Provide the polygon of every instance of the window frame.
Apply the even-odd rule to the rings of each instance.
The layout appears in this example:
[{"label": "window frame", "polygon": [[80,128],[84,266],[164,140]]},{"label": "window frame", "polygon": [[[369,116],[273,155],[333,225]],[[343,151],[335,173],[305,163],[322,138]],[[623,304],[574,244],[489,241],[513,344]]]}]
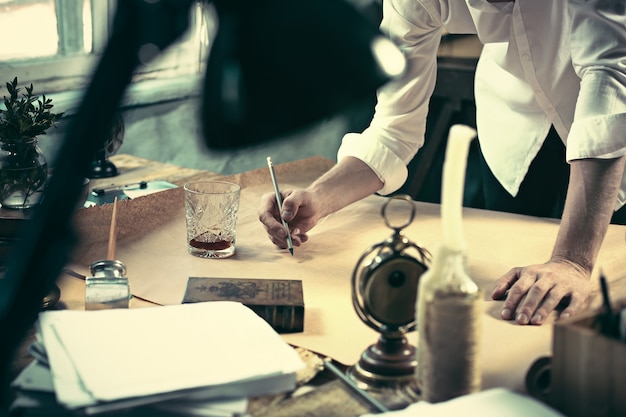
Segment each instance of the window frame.
[{"label": "window frame", "polygon": [[[89,0],[91,4],[92,36],[92,45],[91,52],[70,52],[69,55],[22,59],[0,62],[0,80],[3,84],[17,76],[21,84],[34,83],[36,92],[51,95],[60,111],[73,112],[84,90],[89,84],[91,76],[105,49],[115,14],[116,0]],[[190,21],[189,30],[194,32],[195,36],[188,36],[187,41],[169,48],[149,63],[137,68],[131,85],[124,100],[124,105],[140,105],[197,95],[198,87],[208,51],[208,38],[213,28],[214,15],[209,3],[199,0],[190,9]],[[67,48],[71,51],[82,47],[82,36],[80,41],[73,40],[71,36],[66,36],[65,41],[60,40],[59,49]],[[55,0],[57,10],[75,6],[76,0]],[[151,91],[156,84],[161,89],[159,95]],[[63,24],[59,22],[60,39]],[[206,35],[201,34],[204,29]]]}]

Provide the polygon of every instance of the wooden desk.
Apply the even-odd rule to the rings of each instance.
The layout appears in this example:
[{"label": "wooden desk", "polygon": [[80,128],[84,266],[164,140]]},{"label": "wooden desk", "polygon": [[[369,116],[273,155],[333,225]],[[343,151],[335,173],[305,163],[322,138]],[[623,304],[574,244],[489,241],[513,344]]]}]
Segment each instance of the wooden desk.
[{"label": "wooden desk", "polygon": [[[188,276],[276,278],[302,279],[306,308],[304,333],[283,335],[287,342],[333,358],[342,365],[354,365],[363,350],[376,341],[378,335],[359,320],[351,304],[350,278],[361,254],[372,245],[387,238],[392,232],[385,227],[380,216],[380,208],[385,199],[378,196],[371,196],[323,219],[311,233],[309,242],[296,250],[293,258],[287,251],[275,248],[267,238],[257,216],[260,196],[272,190],[268,169],[262,169],[224,178],[242,184],[242,195],[237,232],[237,255],[225,260],[200,259],[187,255],[184,232],[184,215],[181,189],[173,189],[121,203],[118,207],[118,257],[126,263],[132,292],[136,295],[132,302],[133,307],[181,303]],[[542,262],[548,256],[558,228],[558,221],[467,208],[464,212],[464,227],[469,249],[468,262],[471,275],[485,292],[482,346],[483,388],[502,387],[524,392],[524,378],[530,366],[537,358],[551,354],[552,327],[549,321],[544,326],[519,326],[499,319],[501,304],[488,298],[494,280],[513,266]],[[256,399],[251,403],[252,416],[351,416],[373,411],[335,380],[297,399],[288,397]],[[85,274],[89,264],[105,254],[111,206],[80,209],[75,220],[82,239],[69,267],[75,272]],[[626,226],[610,226],[598,262],[609,279],[614,298],[626,297],[626,280],[623,267]],[[440,241],[441,228],[438,204],[416,203],[417,219],[404,231],[408,238],[432,251]],[[321,158],[276,165],[277,178],[283,189],[305,185],[332,166],[334,162]],[[84,284],[79,278],[66,274],[59,278],[62,306],[79,309],[84,307]],[[213,173],[191,172],[192,178],[217,177]],[[393,206],[387,212],[402,215],[403,208]],[[599,305],[597,287],[591,299],[591,305]],[[415,343],[418,335],[408,334],[410,342]]]},{"label": "wooden desk", "polygon": [[201,170],[181,167],[176,165],[160,162],[125,154],[111,156],[110,160],[115,164],[119,171],[119,175],[109,178],[95,179],[90,180],[90,188],[106,186],[111,184],[120,185],[141,181],[147,181],[164,180],[179,185],[181,185],[189,179],[200,174],[209,178],[222,176],[218,174]]}]

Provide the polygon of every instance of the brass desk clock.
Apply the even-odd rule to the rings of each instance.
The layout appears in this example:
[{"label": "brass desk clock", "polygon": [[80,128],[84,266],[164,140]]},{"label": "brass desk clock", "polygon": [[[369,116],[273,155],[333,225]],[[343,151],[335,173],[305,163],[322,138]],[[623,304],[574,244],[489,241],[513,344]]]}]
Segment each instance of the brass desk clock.
[{"label": "brass desk clock", "polygon": [[[378,341],[363,352],[358,362],[347,371],[348,376],[362,389],[397,388],[407,384],[413,384],[416,365],[415,348],[407,340],[405,334],[416,329],[415,307],[420,276],[427,270],[431,257],[428,251],[412,242],[403,235],[402,229],[411,224],[415,215],[415,205],[408,195],[398,195],[388,199],[382,206],[381,214],[387,227],[393,230],[392,235],[384,241],[372,246],[360,257],[352,276],[352,299],[354,308],[362,321],[381,334]],[[393,201],[405,201],[410,209],[407,221],[398,225],[392,225],[387,212],[388,206]]]}]

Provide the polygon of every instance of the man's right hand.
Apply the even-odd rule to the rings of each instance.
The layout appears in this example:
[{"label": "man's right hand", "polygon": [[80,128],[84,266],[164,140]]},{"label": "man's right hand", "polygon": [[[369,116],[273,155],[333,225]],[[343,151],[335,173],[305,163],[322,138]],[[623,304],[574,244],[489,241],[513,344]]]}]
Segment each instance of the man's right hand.
[{"label": "man's right hand", "polygon": [[289,225],[293,246],[299,246],[308,240],[307,232],[311,230],[321,218],[337,211],[356,201],[374,193],[382,188],[383,183],[369,166],[357,158],[351,157],[345,157],[336,165],[305,189],[285,190],[281,191],[283,207],[282,214],[279,211],[275,193],[268,193],[262,196],[259,212],[259,219],[265,228],[271,241],[280,248],[287,248],[286,237],[286,231],[281,220],[281,216]]},{"label": "man's right hand", "polygon": [[279,211],[275,193],[268,193],[262,196],[259,212],[259,219],[265,228],[271,241],[280,248],[287,248],[286,237],[287,234],[281,220],[281,216],[288,224],[291,234],[292,242],[294,246],[299,246],[308,240],[307,232],[315,226],[321,216],[319,204],[316,204],[316,200],[313,192],[304,190],[286,190],[281,193],[283,201],[283,209],[281,214]]}]

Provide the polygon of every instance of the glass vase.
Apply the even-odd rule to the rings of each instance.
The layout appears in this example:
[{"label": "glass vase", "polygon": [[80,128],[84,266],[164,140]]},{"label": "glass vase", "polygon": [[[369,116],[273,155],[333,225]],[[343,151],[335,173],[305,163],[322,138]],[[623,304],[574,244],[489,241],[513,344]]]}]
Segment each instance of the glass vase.
[{"label": "glass vase", "polygon": [[39,205],[44,194],[47,181],[48,171],[47,161],[37,144],[37,139],[33,138],[16,143],[0,142],[0,203],[3,209],[26,209],[35,207]]}]

